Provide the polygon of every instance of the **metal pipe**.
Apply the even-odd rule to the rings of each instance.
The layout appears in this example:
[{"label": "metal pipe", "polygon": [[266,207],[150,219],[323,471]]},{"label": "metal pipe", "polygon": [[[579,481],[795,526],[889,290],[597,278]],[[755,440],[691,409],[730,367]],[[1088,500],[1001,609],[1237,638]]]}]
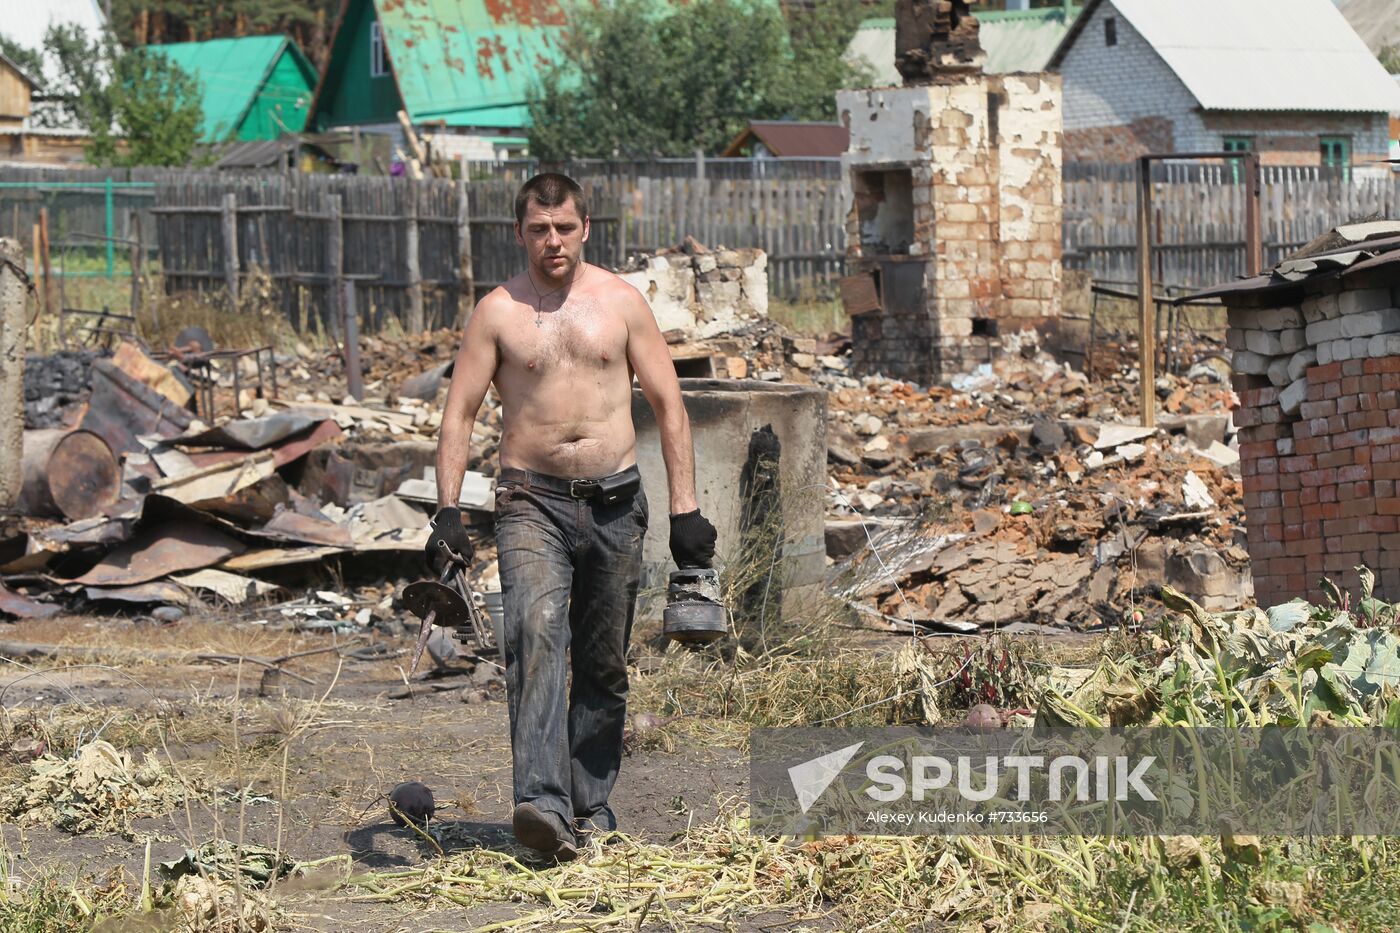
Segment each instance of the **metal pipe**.
[{"label": "metal pipe", "polygon": [[114,272],[114,239],[115,235],[114,214],[113,179],[109,176],[105,180],[104,196],[107,277],[112,279]]},{"label": "metal pipe", "polygon": [[1155,427],[1155,342],[1155,304],[1152,293],[1150,217],[1151,209],[1151,156],[1141,156],[1138,165],[1138,273],[1140,325],[1140,416],[1143,427]]},{"label": "metal pipe", "polygon": [[348,393],[358,401],[364,397],[363,378],[360,362],[355,287],[354,280],[346,280],[345,285],[344,316],[344,346]]},{"label": "metal pipe", "polygon": [[1260,275],[1263,267],[1262,221],[1261,216],[1261,186],[1259,158],[1257,153],[1249,152],[1244,159],[1246,263],[1246,273],[1250,276]]}]

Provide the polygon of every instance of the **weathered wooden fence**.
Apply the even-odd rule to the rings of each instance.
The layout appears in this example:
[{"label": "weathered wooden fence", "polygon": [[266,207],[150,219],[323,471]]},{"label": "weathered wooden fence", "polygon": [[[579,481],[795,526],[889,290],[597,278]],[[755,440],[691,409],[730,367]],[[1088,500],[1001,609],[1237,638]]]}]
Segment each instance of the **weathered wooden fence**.
[{"label": "weathered wooden fence", "polygon": [[[155,208],[167,292],[220,290],[235,297],[251,282],[271,282],[274,298],[297,328],[339,330],[347,281],[353,283],[360,328],[373,332],[395,317],[409,330],[454,325],[469,304],[471,291],[479,294],[519,271],[520,253],[514,243],[513,216],[506,199],[515,193],[504,184],[433,179],[416,182],[401,178],[286,174],[248,175],[209,172],[172,174],[158,179]],[[590,255],[609,265],[617,254],[615,212],[594,218]]]},{"label": "weathered wooden fence", "polygon": [[87,273],[103,267],[108,248],[125,264],[130,246],[138,240],[153,250],[154,220],[149,211],[154,202],[153,180],[160,172],[152,169],[104,169],[7,165],[0,169],[0,235],[13,237],[30,248],[34,227],[39,224],[41,209],[47,213],[49,243],[55,272],[65,265],[70,275],[76,266]]},{"label": "weathered wooden fence", "polygon": [[400,179],[286,174],[248,175],[209,172],[172,174],[158,179],[154,208],[166,292],[221,291],[237,299],[251,284],[271,283],[271,296],[298,328],[339,332],[345,282],[354,281],[361,328],[376,331],[392,314],[412,329],[453,323],[459,314],[461,217],[456,183],[448,181],[413,183]]},{"label": "weathered wooden fence", "polygon": [[[770,294],[792,299],[811,294],[833,294],[845,262],[845,198],[839,159],[748,159],[694,158],[620,162],[582,160],[546,167],[568,174],[621,207],[627,255],[679,245],[688,236],[709,247],[759,247],[767,253]],[[543,166],[533,160],[513,160],[470,165],[474,188],[483,183],[506,185],[511,191]]]},{"label": "weathered wooden fence", "polygon": [[[27,244],[40,207],[47,207],[51,242],[101,250],[104,236],[126,242],[135,217],[147,244],[158,244],[167,290],[239,290],[257,273],[273,283],[276,300],[299,327],[334,326],[343,296],[335,281],[355,281],[363,327],[376,330],[392,315],[408,326],[451,324],[463,305],[520,270],[521,255],[512,231],[514,191],[541,166],[529,161],[467,164],[466,182],[434,179],[416,183],[400,178],[140,170],[0,168],[0,233],[13,233]],[[632,255],[678,244],[688,235],[709,246],[762,247],[769,254],[770,292],[783,298],[832,291],[844,267],[846,194],[838,160],[673,159],[644,162],[576,162],[556,167],[578,178],[589,194],[594,225],[586,256],[614,269]],[[1160,284],[1197,287],[1229,279],[1243,270],[1244,191],[1233,165],[1161,164],[1154,171],[1154,273]],[[1264,167],[1262,215],[1267,264],[1341,222],[1375,216],[1400,217],[1400,182],[1385,168],[1358,167],[1350,177],[1316,168]],[[1064,239],[1066,266],[1089,269],[1099,281],[1131,282],[1136,276],[1135,165],[1070,164],[1065,166]],[[152,188],[104,190],[105,178]]]},{"label": "weathered wooden fence", "polygon": [[[1241,169],[1222,164],[1160,163],[1154,166],[1153,259],[1156,283],[1200,288],[1239,276],[1244,271],[1244,192]],[[1333,226],[1362,218],[1395,217],[1400,197],[1397,178],[1386,168],[1358,168],[1348,177],[1337,171],[1311,167],[1266,166],[1261,169],[1261,210],[1266,268]],[[1137,274],[1136,165],[1066,164],[1064,180],[1064,261],[1068,267],[1089,269],[1100,282],[1134,282]]]}]

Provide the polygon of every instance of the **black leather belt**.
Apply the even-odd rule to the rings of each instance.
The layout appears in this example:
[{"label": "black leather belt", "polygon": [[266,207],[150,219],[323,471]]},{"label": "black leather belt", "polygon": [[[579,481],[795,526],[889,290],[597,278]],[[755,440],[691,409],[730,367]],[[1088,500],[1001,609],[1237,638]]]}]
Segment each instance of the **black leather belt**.
[{"label": "black leather belt", "polygon": [[617,473],[597,479],[573,479],[556,477],[527,470],[508,468],[501,470],[499,480],[521,483],[526,489],[539,488],[565,494],[575,499],[586,500],[598,499],[607,504],[614,503],[635,493],[640,485],[641,477],[638,469],[635,465]]}]

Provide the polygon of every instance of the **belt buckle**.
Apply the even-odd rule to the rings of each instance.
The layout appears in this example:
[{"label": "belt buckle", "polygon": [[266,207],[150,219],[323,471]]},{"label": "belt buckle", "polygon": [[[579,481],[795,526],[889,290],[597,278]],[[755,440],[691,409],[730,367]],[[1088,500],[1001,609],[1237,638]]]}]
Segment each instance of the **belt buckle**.
[{"label": "belt buckle", "polygon": [[594,480],[575,479],[570,481],[570,496],[577,499],[586,499],[591,498],[596,495],[599,490],[599,484]]}]

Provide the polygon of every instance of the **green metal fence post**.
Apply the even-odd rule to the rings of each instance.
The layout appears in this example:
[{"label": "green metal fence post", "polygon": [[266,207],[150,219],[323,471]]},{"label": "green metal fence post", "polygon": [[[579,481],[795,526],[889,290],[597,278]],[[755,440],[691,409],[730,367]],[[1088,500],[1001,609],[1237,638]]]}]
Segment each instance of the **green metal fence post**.
[{"label": "green metal fence post", "polygon": [[109,176],[105,180],[104,194],[105,212],[106,257],[107,277],[112,278],[114,274],[114,238],[115,234],[114,221],[113,179]]}]

